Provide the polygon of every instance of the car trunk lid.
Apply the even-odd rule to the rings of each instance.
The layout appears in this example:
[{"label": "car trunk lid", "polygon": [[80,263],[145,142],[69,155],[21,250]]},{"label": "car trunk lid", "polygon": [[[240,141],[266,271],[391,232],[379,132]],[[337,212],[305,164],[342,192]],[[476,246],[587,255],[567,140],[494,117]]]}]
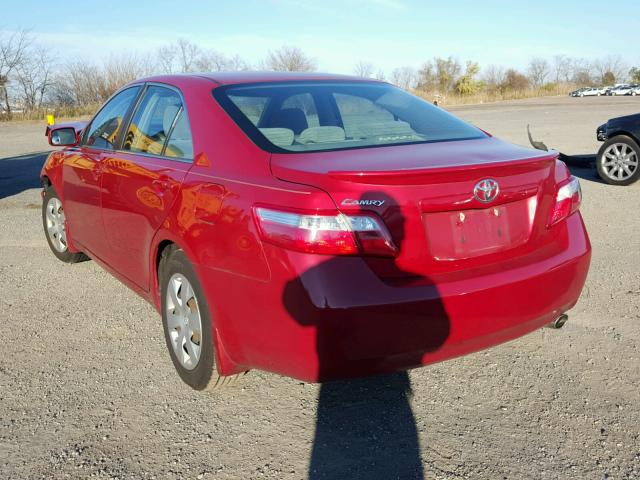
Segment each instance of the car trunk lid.
[{"label": "car trunk lid", "polygon": [[[382,217],[400,251],[396,260],[367,258],[371,266],[383,277],[423,277],[427,275],[454,274],[462,269],[486,267],[509,259],[514,261],[545,243],[546,218],[555,190],[555,152],[543,152],[513,145],[491,137],[483,139],[323,152],[272,155],[271,166],[274,175],[281,180],[316,186],[325,190],[343,213],[371,211]],[[499,189],[496,198],[483,201],[474,194],[474,187],[484,180],[496,181]]]}]

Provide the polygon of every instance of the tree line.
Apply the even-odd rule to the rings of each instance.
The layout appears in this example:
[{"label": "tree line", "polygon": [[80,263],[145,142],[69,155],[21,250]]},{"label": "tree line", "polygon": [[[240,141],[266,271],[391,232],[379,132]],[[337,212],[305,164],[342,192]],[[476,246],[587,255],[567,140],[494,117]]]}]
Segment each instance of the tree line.
[{"label": "tree line", "polygon": [[[53,50],[36,43],[29,32],[23,31],[12,34],[0,34],[0,117],[6,119],[17,113],[60,111],[70,114],[85,114],[103,102],[124,84],[141,77],[155,74],[189,72],[257,70],[292,71],[313,71],[317,69],[317,61],[298,47],[286,46],[268,52],[265,58],[253,65],[237,55],[227,55],[215,50],[204,48],[186,39],[179,39],[145,55],[134,53],[114,55],[99,61],[81,60],[59,63]],[[423,63],[419,68],[404,66],[396,68],[387,74],[370,62],[360,61],[354,64],[353,75],[387,81],[426,97],[469,96],[483,92],[500,95],[509,92],[531,91],[538,95],[561,93],[567,87],[594,85],[607,85],[627,80],[640,83],[640,68],[629,68],[620,56],[609,56],[592,62],[559,54],[550,59],[532,57],[525,71],[491,64],[483,68],[475,61],[460,62],[456,57],[437,57]]]}]

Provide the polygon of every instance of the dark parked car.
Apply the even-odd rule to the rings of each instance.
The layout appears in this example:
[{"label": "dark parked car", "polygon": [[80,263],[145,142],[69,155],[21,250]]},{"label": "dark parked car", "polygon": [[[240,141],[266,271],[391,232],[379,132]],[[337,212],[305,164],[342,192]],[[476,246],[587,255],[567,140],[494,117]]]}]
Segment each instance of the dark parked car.
[{"label": "dark parked car", "polygon": [[639,162],[640,158],[640,113],[632,115],[614,118],[597,128],[597,139],[604,142],[597,155],[597,169],[600,176],[605,182],[614,185],[628,185],[637,181],[640,176]]}]

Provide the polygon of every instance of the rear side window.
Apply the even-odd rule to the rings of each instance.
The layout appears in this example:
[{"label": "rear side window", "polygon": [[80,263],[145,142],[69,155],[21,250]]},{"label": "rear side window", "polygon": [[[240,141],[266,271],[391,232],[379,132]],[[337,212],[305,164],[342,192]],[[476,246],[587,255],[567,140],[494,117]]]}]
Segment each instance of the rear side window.
[{"label": "rear side window", "polygon": [[236,96],[230,93],[229,99],[230,97],[236,106],[246,118],[250,120],[254,125],[258,125],[261,117],[269,100],[269,97],[251,96]]},{"label": "rear side window", "polygon": [[85,139],[85,145],[97,148],[106,149],[115,149],[114,145],[117,136],[121,128],[123,120],[133,102],[136,98],[140,89],[140,86],[134,86],[119,93],[106,103],[94,118],[87,132]]},{"label": "rear side window", "polygon": [[[215,98],[246,134],[260,147],[271,152],[307,152],[393,145],[473,139],[487,137],[482,131],[425,101],[389,84],[361,82],[314,82],[310,81],[235,85],[216,88],[213,92]],[[259,114],[247,115],[247,105],[259,103],[261,107]]]},{"label": "rear side window", "polygon": [[192,138],[185,109],[181,109],[167,143],[166,149],[164,155],[170,157],[189,159],[193,158]]},{"label": "rear side window", "polygon": [[138,153],[181,158],[191,158],[193,153],[191,135],[187,117],[180,95],[175,91],[171,89],[153,85],[148,88],[130,122],[122,149]]}]

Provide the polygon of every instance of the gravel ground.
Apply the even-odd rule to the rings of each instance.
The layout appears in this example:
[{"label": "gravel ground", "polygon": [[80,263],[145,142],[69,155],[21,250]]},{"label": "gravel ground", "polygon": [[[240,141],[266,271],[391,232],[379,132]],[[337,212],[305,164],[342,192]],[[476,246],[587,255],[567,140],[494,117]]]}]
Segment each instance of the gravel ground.
[{"label": "gravel ground", "polygon": [[[402,374],[318,386],[262,372],[252,372],[227,389],[212,393],[195,393],[179,382],[165,348],[159,315],[150,306],[92,262],[63,265],[49,252],[41,227],[37,172],[45,156],[25,154],[47,150],[42,124],[0,124],[0,283],[4,289],[0,304],[6,326],[0,348],[0,478],[144,478],[289,479],[530,478],[621,479],[640,478],[640,183],[619,189],[599,182],[591,168],[573,169],[582,179],[584,198],[582,210],[593,243],[593,259],[587,285],[565,328],[558,331],[545,329],[487,351]],[[598,146],[594,138],[595,127],[610,117],[640,111],[640,98],[550,98],[453,108],[455,113],[502,138],[526,144],[525,124],[531,123],[534,135],[567,154],[594,153]]]}]

